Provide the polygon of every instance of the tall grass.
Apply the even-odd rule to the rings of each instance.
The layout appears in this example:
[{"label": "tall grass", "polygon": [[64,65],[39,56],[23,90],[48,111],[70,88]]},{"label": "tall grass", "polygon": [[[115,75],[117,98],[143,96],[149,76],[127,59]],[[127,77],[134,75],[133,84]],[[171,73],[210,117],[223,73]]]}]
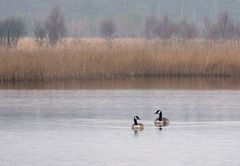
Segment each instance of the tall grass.
[{"label": "tall grass", "polygon": [[240,42],[232,41],[219,42],[201,41],[172,41],[164,42],[151,40],[131,39],[115,39],[110,46],[103,39],[92,39],[68,40],[59,45],[54,48],[49,48],[37,47],[33,40],[25,39],[19,43],[18,47],[10,49],[0,48],[0,80],[5,81],[21,81],[40,80],[44,81],[51,80],[66,80],[70,79],[87,80],[112,79],[117,78],[140,77],[154,76],[158,77],[163,76],[208,76],[213,77],[218,76],[224,77],[229,76],[240,77]]}]

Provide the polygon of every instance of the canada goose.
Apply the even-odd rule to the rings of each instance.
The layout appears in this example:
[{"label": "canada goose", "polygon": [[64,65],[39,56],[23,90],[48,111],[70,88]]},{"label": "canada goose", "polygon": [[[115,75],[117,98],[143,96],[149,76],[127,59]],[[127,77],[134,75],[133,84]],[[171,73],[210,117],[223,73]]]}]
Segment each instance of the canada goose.
[{"label": "canada goose", "polygon": [[137,131],[142,131],[144,129],[144,125],[142,123],[138,123],[137,120],[142,120],[137,116],[135,116],[134,119],[134,124],[132,126],[132,130]]},{"label": "canada goose", "polygon": [[156,118],[154,123],[156,127],[168,126],[169,124],[169,120],[167,118],[163,117],[162,118],[162,114],[161,110],[157,110],[159,111],[155,112],[155,114],[159,114],[159,116],[157,119]]}]

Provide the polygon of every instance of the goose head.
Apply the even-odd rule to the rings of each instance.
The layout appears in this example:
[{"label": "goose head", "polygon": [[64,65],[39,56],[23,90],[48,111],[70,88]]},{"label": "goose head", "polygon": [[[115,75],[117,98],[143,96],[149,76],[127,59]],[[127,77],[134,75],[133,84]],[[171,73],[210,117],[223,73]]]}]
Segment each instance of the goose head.
[{"label": "goose head", "polygon": [[137,119],[138,120],[142,120],[137,116],[135,116],[134,119],[134,125],[138,125]]},{"label": "goose head", "polygon": [[160,110],[158,110],[154,113],[156,114],[160,115],[159,116],[158,120],[162,121],[162,111]]},{"label": "goose head", "polygon": [[154,113],[156,114],[160,114],[161,112],[161,110],[158,110]]},{"label": "goose head", "polygon": [[137,116],[135,116],[134,119],[137,120],[142,120]]}]

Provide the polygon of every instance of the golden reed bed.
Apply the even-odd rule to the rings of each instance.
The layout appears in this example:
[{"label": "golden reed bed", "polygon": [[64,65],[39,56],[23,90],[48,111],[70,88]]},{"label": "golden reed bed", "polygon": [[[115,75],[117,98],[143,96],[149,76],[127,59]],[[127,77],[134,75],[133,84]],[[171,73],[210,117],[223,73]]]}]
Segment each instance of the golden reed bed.
[{"label": "golden reed bed", "polygon": [[18,47],[13,49],[0,48],[0,80],[5,81],[54,80],[66,80],[70,79],[87,80],[112,79],[117,78],[140,77],[154,76],[158,77],[163,76],[194,76],[223,77],[227,76],[240,77],[240,42],[236,41],[215,42],[205,41],[172,41],[162,42],[155,40],[129,39],[114,39],[110,46],[104,39],[85,39],[73,40],[69,39],[54,48],[38,47],[32,39],[24,39],[19,42]]}]

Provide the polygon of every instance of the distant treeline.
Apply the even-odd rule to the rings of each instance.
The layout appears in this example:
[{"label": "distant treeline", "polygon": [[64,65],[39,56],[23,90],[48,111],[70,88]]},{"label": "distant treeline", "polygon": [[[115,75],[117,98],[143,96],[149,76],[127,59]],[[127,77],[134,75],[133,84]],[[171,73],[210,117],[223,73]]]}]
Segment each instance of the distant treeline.
[{"label": "distant treeline", "polygon": [[240,24],[232,19],[228,13],[219,13],[218,17],[216,22],[212,22],[211,20],[206,17],[205,16],[204,22],[204,26],[203,24],[202,28],[197,27],[195,22],[193,22],[183,19],[176,22],[172,21],[167,15],[160,18],[157,18],[153,16],[146,18],[145,25],[145,37],[152,38],[159,38],[163,40],[174,38],[183,39],[192,39],[201,38],[213,40],[222,39],[239,39],[240,37]]},{"label": "distant treeline", "polygon": [[[141,37],[152,39],[166,40],[173,39],[197,39],[220,40],[233,39],[238,40],[240,37],[240,23],[235,20],[226,12],[223,12],[218,14],[216,21],[212,21],[209,18],[205,17],[204,21],[202,26],[197,26],[195,22],[183,18],[177,21],[172,20],[168,15],[164,15],[161,17],[157,17],[153,15],[145,18],[144,28],[142,31]],[[34,24],[34,35],[37,42],[40,46],[47,45],[53,46],[58,42],[64,37],[67,37],[67,31],[66,21],[63,14],[60,9],[59,6],[55,6],[50,12],[47,18],[43,19],[35,19]],[[28,28],[24,22],[20,17],[11,17],[4,19],[0,20],[0,45],[12,46],[16,45],[19,39],[27,34],[27,30]],[[118,36],[118,29],[117,25],[122,24],[111,18],[104,18],[100,23],[98,27],[101,34],[106,40],[110,42],[113,38]]]},{"label": "distant treeline", "polygon": [[121,37],[127,36],[134,37],[142,37],[143,33],[145,17],[152,15],[159,17],[165,14],[169,15],[170,18],[175,21],[185,18],[185,19],[197,22],[197,26],[200,27],[203,23],[205,16],[208,16],[210,20],[216,21],[217,14],[224,11],[230,13],[232,18],[235,20],[240,21],[240,0],[0,0],[0,19],[17,15],[23,17],[28,26],[28,35],[33,36],[34,22],[34,18],[43,18],[47,17],[48,13],[54,5],[58,4],[61,8],[66,20],[66,26],[68,29],[68,36],[73,37],[89,37],[100,36],[99,27],[100,23],[103,18],[108,18],[110,17],[114,19],[118,28],[118,36]]}]

